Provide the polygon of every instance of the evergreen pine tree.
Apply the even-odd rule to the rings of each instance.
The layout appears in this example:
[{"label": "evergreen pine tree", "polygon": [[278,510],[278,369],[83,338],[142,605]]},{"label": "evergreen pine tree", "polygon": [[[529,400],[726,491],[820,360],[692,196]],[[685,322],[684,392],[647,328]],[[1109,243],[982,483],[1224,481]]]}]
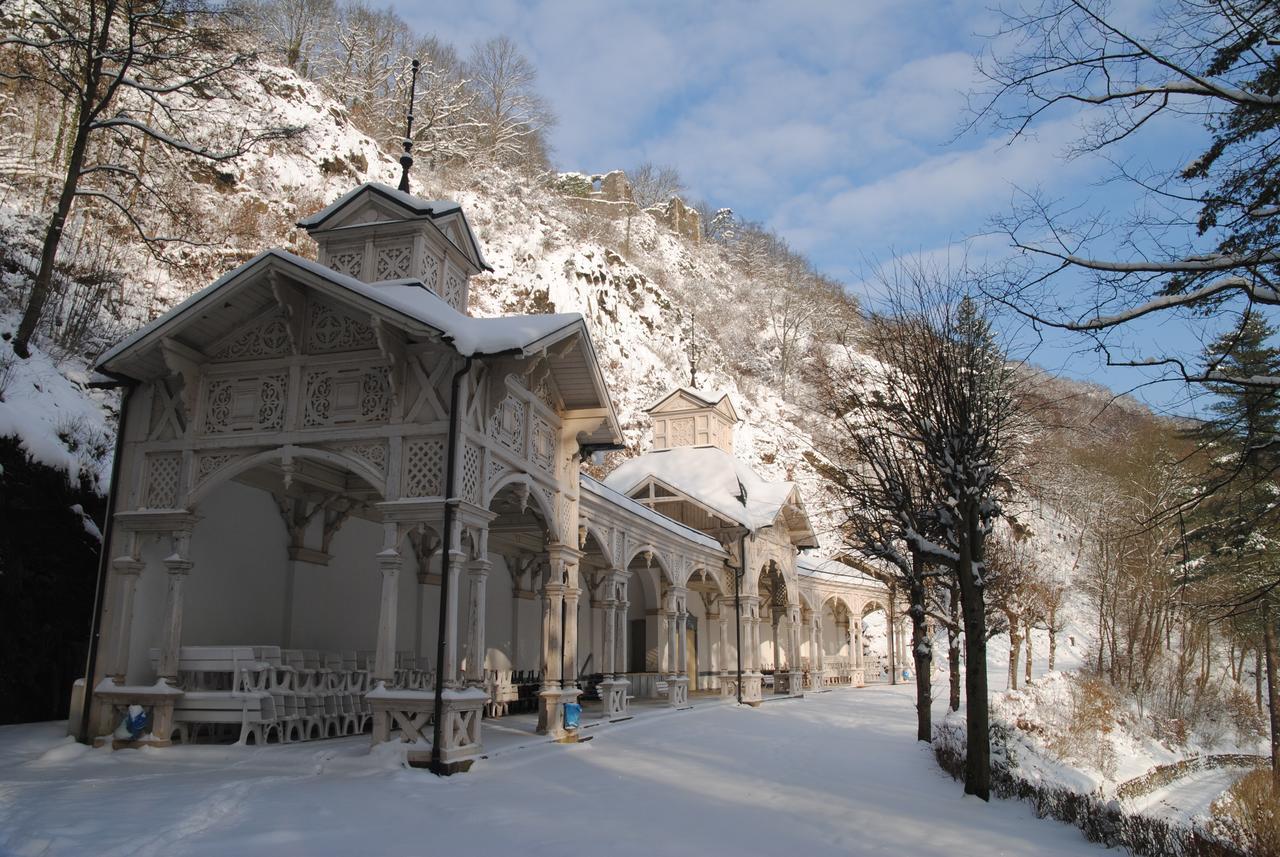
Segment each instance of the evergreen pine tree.
[{"label": "evergreen pine tree", "polygon": [[[1234,616],[1239,627],[1252,627],[1262,639],[1267,658],[1273,776],[1280,785],[1280,714],[1276,683],[1276,623],[1280,613],[1280,494],[1274,478],[1280,463],[1280,392],[1260,386],[1218,385],[1210,389],[1217,397],[1209,409],[1211,416],[1191,433],[1208,454],[1209,462],[1197,491],[1201,499],[1197,507],[1191,536],[1199,554],[1193,562],[1196,597]],[[1271,344],[1277,330],[1256,314],[1248,316],[1236,329],[1212,343],[1203,355],[1208,368],[1239,377],[1275,376],[1280,370],[1280,349]]]}]

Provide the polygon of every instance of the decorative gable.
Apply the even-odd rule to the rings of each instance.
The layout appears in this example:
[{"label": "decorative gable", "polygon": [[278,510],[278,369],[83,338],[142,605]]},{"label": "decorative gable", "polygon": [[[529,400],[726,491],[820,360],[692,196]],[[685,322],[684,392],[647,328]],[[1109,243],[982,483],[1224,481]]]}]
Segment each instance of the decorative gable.
[{"label": "decorative gable", "polygon": [[467,313],[470,276],[488,268],[482,257],[477,241],[457,203],[419,199],[381,184],[367,184],[356,188],[322,211],[299,222],[319,245],[318,261],[340,273],[368,283],[417,279],[460,312]]},{"label": "decorative gable", "polygon": [[704,397],[692,391],[681,388],[674,391],[649,409],[652,423],[654,451],[683,447],[711,446],[732,453],[732,427],[739,419],[728,396]]}]

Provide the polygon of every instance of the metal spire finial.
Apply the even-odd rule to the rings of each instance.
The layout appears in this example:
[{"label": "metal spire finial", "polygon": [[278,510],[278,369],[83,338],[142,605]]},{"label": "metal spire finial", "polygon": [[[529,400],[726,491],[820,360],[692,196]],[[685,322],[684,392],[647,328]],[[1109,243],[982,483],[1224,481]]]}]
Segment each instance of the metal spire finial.
[{"label": "metal spire finial", "polygon": [[410,193],[409,178],[409,171],[413,163],[412,151],[412,133],[414,118],[414,103],[416,91],[416,80],[419,72],[420,64],[417,59],[413,59],[411,65],[412,72],[407,114],[407,122],[405,134],[403,141],[403,153],[400,158],[402,172],[398,188],[401,192]]}]

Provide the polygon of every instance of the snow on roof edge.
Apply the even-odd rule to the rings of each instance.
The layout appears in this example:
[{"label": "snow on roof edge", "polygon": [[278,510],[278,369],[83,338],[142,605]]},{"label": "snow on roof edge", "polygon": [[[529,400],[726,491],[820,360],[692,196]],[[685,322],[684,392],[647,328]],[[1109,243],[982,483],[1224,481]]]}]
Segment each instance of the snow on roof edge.
[{"label": "snow on roof edge", "polygon": [[585,472],[581,477],[581,485],[589,491],[670,531],[723,553],[724,549],[720,543],[711,537],[699,531],[646,506],[607,486]]},{"label": "snow on roof edge", "polygon": [[[508,316],[500,318],[475,318],[462,314],[416,280],[410,279],[367,283],[338,272],[319,263],[280,249],[269,249],[225,274],[103,353],[93,363],[94,371],[102,371],[104,366],[214,294],[229,282],[247,275],[259,265],[273,259],[303,270],[439,332],[463,356],[480,356],[518,348],[526,350],[576,326],[588,337],[584,318],[577,313]],[[405,294],[392,292],[395,288],[412,289],[408,300],[404,300]],[[523,339],[513,338],[523,332]]]},{"label": "snow on roof edge", "polygon": [[380,182],[365,182],[350,190],[322,209],[297,221],[298,228],[309,229],[321,224],[366,189],[373,190],[418,214],[433,215],[441,215],[461,209],[460,203],[448,200],[428,200],[402,191]]}]

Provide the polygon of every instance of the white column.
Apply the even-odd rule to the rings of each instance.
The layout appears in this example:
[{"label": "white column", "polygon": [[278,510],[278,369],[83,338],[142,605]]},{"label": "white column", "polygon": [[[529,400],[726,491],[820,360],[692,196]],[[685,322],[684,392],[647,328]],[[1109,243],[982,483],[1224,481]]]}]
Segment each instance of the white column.
[{"label": "white column", "polygon": [[[105,662],[104,674],[111,676],[117,684],[126,684],[132,633],[132,619],[138,578],[145,564],[129,555],[112,560],[112,566],[116,576],[117,596],[112,625],[110,650],[106,652],[108,658]],[[92,688],[93,676],[87,676],[86,683]]]},{"label": "white column", "polygon": [[788,661],[790,671],[799,673],[802,669],[800,653],[801,632],[800,609],[796,607],[792,607],[789,612],[789,643],[790,649]]},{"label": "white column", "polygon": [[521,590],[513,586],[512,597],[512,654],[511,661],[513,670],[519,670],[521,666],[521,625],[520,618],[522,607]]},{"label": "white column", "polygon": [[628,659],[629,615],[628,587],[627,577],[623,576],[619,588],[620,597],[617,603],[617,650],[615,656],[615,661],[618,675],[624,675],[629,669]]},{"label": "white column", "polygon": [[458,625],[460,576],[465,556],[461,551],[454,551],[449,555],[447,566],[442,572],[447,575],[448,595],[446,607],[445,640],[445,649],[444,662],[440,666],[439,675],[445,687],[457,687],[459,683],[458,663],[459,659],[459,638]]},{"label": "white column", "polygon": [[578,656],[577,652],[578,636],[578,608],[581,588],[566,585],[564,592],[565,615],[564,638],[564,663],[567,674],[563,676],[563,687],[576,687],[578,676]]},{"label": "white column", "polygon": [[774,610],[771,605],[770,621],[771,641],[772,648],[773,668],[775,672],[781,671],[782,667],[781,653],[780,648],[779,639],[782,628],[783,619]]},{"label": "white column", "polygon": [[614,584],[611,577],[602,584],[605,588],[605,597],[603,601],[603,609],[602,670],[605,680],[612,680],[616,672],[616,648],[617,600],[614,596],[615,592]]},{"label": "white column", "polygon": [[678,611],[674,596],[672,594],[667,623],[668,635],[668,676],[673,678],[679,673],[678,655],[679,651],[678,644]]},{"label": "white column", "polygon": [[184,600],[183,592],[185,580],[194,564],[186,557],[186,538],[181,538],[182,550],[164,560],[167,572],[167,585],[158,670],[158,677],[174,685],[178,683],[179,650],[181,642]]},{"label": "white column", "polygon": [[657,669],[659,677],[664,678],[669,675],[669,631],[670,619],[664,602],[658,612],[658,648]]},{"label": "white column", "polygon": [[472,560],[469,570],[470,593],[469,608],[467,680],[474,685],[484,685],[484,663],[486,652],[486,626],[485,622],[487,578],[492,564],[486,559]]},{"label": "white column", "polygon": [[730,655],[730,626],[731,620],[727,603],[722,599],[720,610],[720,619],[719,623],[720,635],[720,647],[719,670],[721,675],[725,677],[728,673],[736,671],[736,665]]},{"label": "white column", "polygon": [[542,658],[543,689],[557,689],[561,687],[562,674],[561,663],[561,611],[564,594],[564,584],[559,582],[549,582],[544,585],[543,610]]},{"label": "white column", "polygon": [[717,639],[707,641],[710,648],[709,655],[709,671],[717,676],[721,671],[721,666],[725,656],[723,646],[723,627],[720,619],[721,615],[719,611],[723,609],[723,605],[718,605],[718,612],[713,616],[707,615],[707,625],[716,629]]},{"label": "white column", "polygon": [[674,673],[690,678],[688,674],[688,647],[687,634],[688,618],[687,603],[684,595],[678,595],[676,603],[677,612],[676,621],[676,634],[677,668]]},{"label": "white column", "polygon": [[398,579],[402,564],[402,558],[394,548],[387,548],[380,552],[377,557],[381,578],[381,592],[374,671],[374,680],[391,684],[394,680],[398,609]]}]

